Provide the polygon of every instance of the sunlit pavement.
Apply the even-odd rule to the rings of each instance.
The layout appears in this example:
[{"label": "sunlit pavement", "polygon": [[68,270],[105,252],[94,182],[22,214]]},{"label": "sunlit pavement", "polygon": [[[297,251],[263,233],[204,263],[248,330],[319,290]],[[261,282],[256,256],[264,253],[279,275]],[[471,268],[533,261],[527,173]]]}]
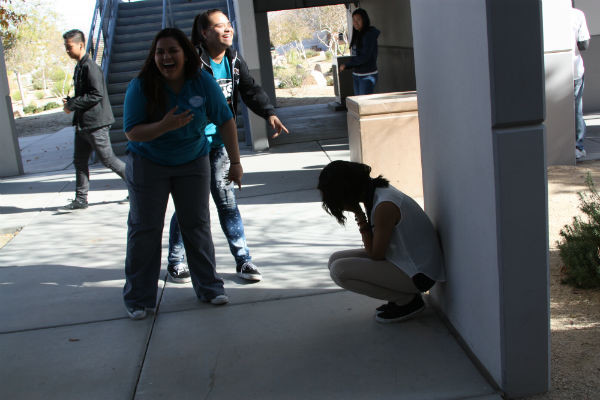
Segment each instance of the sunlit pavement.
[{"label": "sunlit pavement", "polygon": [[[246,283],[235,276],[235,266],[218,222],[216,211],[211,204],[212,228],[218,267],[231,303],[217,307],[198,302],[190,285],[165,282],[168,228],[163,232],[163,257],[157,313],[141,321],[128,320],[122,301],[128,206],[126,186],[117,175],[99,164],[92,165],[88,210],[63,211],[74,192],[74,173],[70,161],[72,132],[60,131],[20,144],[28,161],[27,175],[0,180],[0,232],[22,230],[0,250],[0,398],[7,399],[198,399],[501,399],[498,393],[482,376],[431,307],[415,319],[387,326],[374,321],[374,309],[382,302],[338,289],[328,276],[327,259],[333,251],[362,245],[352,223],[344,229],[322,210],[316,186],[319,170],[333,159],[350,159],[344,124],[339,124],[337,133],[331,129],[320,138],[302,136],[302,122],[288,123],[298,132],[298,143],[293,143],[293,134],[267,152],[256,153],[243,146],[244,186],[238,198],[253,259],[263,273],[263,282]],[[170,203],[165,218],[169,220],[174,209]]]}]

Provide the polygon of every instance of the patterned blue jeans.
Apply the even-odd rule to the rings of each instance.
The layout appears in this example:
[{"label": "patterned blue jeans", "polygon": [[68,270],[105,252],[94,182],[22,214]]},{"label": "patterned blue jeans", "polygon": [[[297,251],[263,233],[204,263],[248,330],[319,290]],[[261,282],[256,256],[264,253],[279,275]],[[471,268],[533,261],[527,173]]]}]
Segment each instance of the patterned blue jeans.
[{"label": "patterned blue jeans", "polygon": [[[211,171],[211,179],[210,190],[217,209],[221,227],[227,239],[231,252],[234,257],[236,262],[236,266],[240,266],[246,262],[251,260],[250,252],[247,246],[243,223],[237,204],[234,192],[234,183],[227,183],[227,176],[230,164],[225,148],[222,146],[217,148],[212,149],[209,156]],[[185,251],[176,213],[174,213],[172,217],[170,225],[168,261],[169,265],[176,265],[184,260]]]}]

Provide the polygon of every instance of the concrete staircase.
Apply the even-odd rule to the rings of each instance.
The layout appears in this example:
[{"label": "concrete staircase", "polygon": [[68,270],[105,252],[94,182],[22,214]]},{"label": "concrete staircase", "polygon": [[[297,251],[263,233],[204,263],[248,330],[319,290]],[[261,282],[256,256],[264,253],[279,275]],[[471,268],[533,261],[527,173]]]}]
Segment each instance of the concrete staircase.
[{"label": "concrete staircase", "polygon": [[[138,74],[148,54],[154,37],[162,26],[163,0],[145,0],[135,2],[119,4],[118,15],[111,53],[111,59],[107,81],[109,96],[115,118],[110,134],[114,151],[118,154],[124,154],[127,140],[123,131],[123,104],[128,83]],[[217,8],[227,12],[227,0],[170,0],[174,26],[184,31],[190,38],[194,17],[208,9]]]}]

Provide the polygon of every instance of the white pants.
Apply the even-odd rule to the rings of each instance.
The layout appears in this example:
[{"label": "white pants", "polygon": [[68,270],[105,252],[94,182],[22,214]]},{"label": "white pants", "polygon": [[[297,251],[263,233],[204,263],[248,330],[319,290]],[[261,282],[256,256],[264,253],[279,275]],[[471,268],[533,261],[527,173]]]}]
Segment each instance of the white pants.
[{"label": "white pants", "polygon": [[329,260],[328,265],[333,281],[341,287],[351,291],[379,299],[394,302],[400,306],[411,301],[416,294],[420,293],[410,277],[395,265],[386,260],[377,261],[370,259],[364,249],[343,250],[332,254]]}]

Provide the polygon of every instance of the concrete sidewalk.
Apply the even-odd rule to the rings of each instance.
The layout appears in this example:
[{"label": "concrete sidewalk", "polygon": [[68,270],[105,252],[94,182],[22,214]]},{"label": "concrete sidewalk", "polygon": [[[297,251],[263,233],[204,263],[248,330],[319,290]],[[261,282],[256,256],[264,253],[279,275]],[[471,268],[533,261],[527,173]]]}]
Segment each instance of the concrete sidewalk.
[{"label": "concrete sidewalk", "polygon": [[[198,302],[190,284],[179,285],[165,282],[168,229],[164,231],[163,260],[157,313],[144,320],[132,321],[127,318],[122,301],[128,205],[125,184],[113,173],[97,164],[92,169],[89,209],[70,212],[61,209],[74,193],[74,172],[62,156],[49,166],[49,149],[63,146],[71,156],[67,135],[63,131],[32,140],[25,149],[31,154],[28,175],[0,180],[0,231],[21,230],[0,252],[0,398],[9,399],[255,399],[498,399],[502,398],[480,373],[431,308],[413,320],[387,326],[374,322],[374,309],[382,302],[338,289],[329,278],[326,262],[332,251],[361,246],[360,238],[353,226],[341,227],[322,210],[316,186],[319,170],[333,159],[349,159],[347,138],[317,139],[279,145],[262,154],[243,149],[244,186],[238,197],[251,252],[265,279],[251,285],[236,278],[234,263],[212,207],[212,227],[219,269],[232,303],[218,308]],[[169,219],[174,208],[171,203],[165,219]]]}]

